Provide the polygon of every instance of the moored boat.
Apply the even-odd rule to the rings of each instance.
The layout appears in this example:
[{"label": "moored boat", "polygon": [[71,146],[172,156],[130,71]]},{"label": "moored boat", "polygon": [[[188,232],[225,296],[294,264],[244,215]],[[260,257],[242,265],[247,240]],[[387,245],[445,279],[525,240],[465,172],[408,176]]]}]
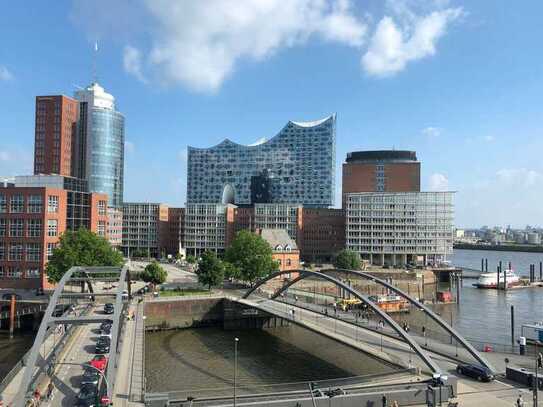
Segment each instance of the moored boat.
[{"label": "moored boat", "polygon": [[[500,272],[499,277],[497,272],[488,272],[486,273],[481,273],[479,277],[475,286],[479,288],[496,288],[504,286],[504,274]],[[512,287],[520,284],[520,278],[513,270],[509,269],[505,271],[505,280],[507,283],[507,287]]]}]

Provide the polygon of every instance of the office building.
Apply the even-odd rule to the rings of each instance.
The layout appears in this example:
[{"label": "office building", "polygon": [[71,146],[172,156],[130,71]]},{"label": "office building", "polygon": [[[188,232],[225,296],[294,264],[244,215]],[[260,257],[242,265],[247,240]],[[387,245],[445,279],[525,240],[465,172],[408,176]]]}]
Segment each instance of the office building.
[{"label": "office building", "polygon": [[116,110],[115,98],[95,82],[86,88],[75,92],[75,98],[79,103],[79,120],[77,128],[75,152],[76,162],[74,176],[88,180],[90,191],[107,194],[109,207],[121,209],[123,201],[124,166],[124,116]]},{"label": "office building", "polygon": [[214,204],[219,202],[225,204],[245,205],[259,203],[278,203],[289,204],[294,203],[310,207],[327,207],[334,204],[335,164],[335,140],[336,118],[335,114],[323,119],[311,122],[289,122],[276,136],[263,143],[247,146],[235,143],[227,139],[214,147],[206,148],[188,147],[187,202],[191,204]]},{"label": "office building", "polygon": [[347,154],[346,162],[343,164],[342,193],[342,202],[345,203],[345,195],[350,193],[367,192],[416,192],[420,191],[420,162],[417,161],[416,152],[412,151],[388,150],[382,150],[380,151],[365,151],[351,152]]},{"label": "office building", "polygon": [[0,184],[0,288],[23,288],[27,289],[50,288],[45,271],[46,264],[63,233],[67,230],[76,230],[83,227],[107,238],[106,226],[107,222],[107,196],[102,194],[89,193],[86,187],[86,182],[75,178],[56,175],[17,176],[14,183]]},{"label": "office building", "polygon": [[111,245],[116,248],[120,248],[122,245],[123,218],[122,214],[122,210],[110,207],[107,208],[108,216],[107,231],[108,239]]},{"label": "office building", "polygon": [[157,258],[166,256],[170,254],[174,256],[178,253],[180,248],[179,239],[182,233],[182,229],[179,222],[183,219],[184,208],[169,208],[167,204],[142,202],[142,203],[123,203],[122,216],[123,225],[122,232],[122,250],[125,256],[136,257],[148,257]]},{"label": "office building", "polygon": [[445,260],[452,254],[454,233],[453,217],[454,219],[453,192],[403,192],[395,193],[372,192],[368,193],[346,193],[346,245],[348,249],[358,252],[362,258],[379,265],[404,265],[410,263],[425,264],[435,264]]},{"label": "office building", "polygon": [[56,95],[52,96],[36,96],[35,126],[34,169],[34,174],[57,174],[66,176],[70,176],[74,175],[73,169],[74,161],[74,150],[75,136],[78,112],[78,104],[76,100],[62,95]]},{"label": "office building", "polygon": [[235,237],[236,233],[242,230],[248,230],[254,232],[261,230],[283,230],[296,244],[302,258],[307,261],[330,261],[336,253],[344,248],[345,242],[345,224],[343,211],[338,209],[318,208],[306,208],[297,204],[256,204],[252,206],[238,206],[230,204],[189,204],[186,209],[185,218],[185,238],[183,243],[187,254],[198,255],[207,249],[222,254]]}]

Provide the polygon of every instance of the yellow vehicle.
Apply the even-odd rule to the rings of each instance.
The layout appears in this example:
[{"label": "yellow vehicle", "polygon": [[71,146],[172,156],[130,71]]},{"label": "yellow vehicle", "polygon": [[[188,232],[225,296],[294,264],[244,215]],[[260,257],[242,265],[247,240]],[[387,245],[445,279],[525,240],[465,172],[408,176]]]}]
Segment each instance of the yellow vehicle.
[{"label": "yellow vehicle", "polygon": [[354,298],[350,299],[341,299],[338,303],[344,312],[348,309],[352,309],[361,304],[362,304],[362,301],[358,299]]}]

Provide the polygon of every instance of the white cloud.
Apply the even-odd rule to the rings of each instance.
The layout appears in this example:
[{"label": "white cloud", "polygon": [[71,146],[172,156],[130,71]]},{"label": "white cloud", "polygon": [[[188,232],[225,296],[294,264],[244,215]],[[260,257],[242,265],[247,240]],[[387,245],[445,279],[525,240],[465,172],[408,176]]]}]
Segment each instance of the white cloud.
[{"label": "white cloud", "polygon": [[143,83],[148,83],[142,71],[142,57],[141,52],[136,48],[128,45],[124,47],[123,54],[123,66],[125,71],[130,74],[134,76]]},{"label": "white cloud", "polygon": [[495,137],[491,135],[488,135],[483,137],[483,140],[487,142],[493,142],[495,139]]},{"label": "white cloud", "polygon": [[8,81],[13,79],[13,74],[6,68],[8,67],[2,66],[0,64],[0,81]]},{"label": "white cloud", "polygon": [[135,151],[135,147],[134,143],[126,140],[125,143],[125,151],[128,153],[133,153]]},{"label": "white cloud", "polygon": [[515,186],[530,187],[534,186],[537,182],[541,180],[541,173],[537,171],[529,169],[523,168],[504,168],[506,169],[501,169],[496,172],[497,180],[508,186]]},{"label": "white cloud", "polygon": [[326,40],[357,47],[363,44],[367,26],[352,14],[350,0],[246,0],[239,2],[224,0],[193,1],[147,0],[145,4],[158,25],[152,48],[148,56],[149,64],[156,69],[159,77],[165,83],[182,84],[196,90],[211,91],[218,89],[226,78],[231,75],[238,63],[243,59],[259,61],[274,54],[281,49],[305,43],[311,35],[317,35]]},{"label": "white cloud", "polygon": [[435,138],[440,136],[442,131],[442,129],[437,127],[433,127],[429,126],[430,127],[427,127],[422,130],[422,134],[430,138]]},{"label": "white cloud", "polygon": [[435,173],[430,176],[429,181],[429,189],[432,191],[446,191],[449,189],[449,185],[448,178],[443,174],[439,173]]},{"label": "white cloud", "polygon": [[381,77],[390,76],[404,69],[408,62],[421,59],[435,54],[437,41],[445,34],[447,26],[462,14],[462,8],[450,8],[436,11],[424,16],[419,16],[404,10],[404,15],[400,17],[401,22],[397,23],[392,17],[386,16],[381,19],[370,41],[369,47],[361,60],[362,67],[370,75]]}]

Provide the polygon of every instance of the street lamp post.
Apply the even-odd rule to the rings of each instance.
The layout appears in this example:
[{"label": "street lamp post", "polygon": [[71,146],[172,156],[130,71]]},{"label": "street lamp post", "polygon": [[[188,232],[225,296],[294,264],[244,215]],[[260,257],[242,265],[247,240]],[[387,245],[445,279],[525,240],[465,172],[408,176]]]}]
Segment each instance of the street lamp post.
[{"label": "street lamp post", "polygon": [[237,400],[236,396],[237,380],[237,353],[239,338],[235,337],[234,340],[235,361],[234,366],[234,407],[236,406]]}]

